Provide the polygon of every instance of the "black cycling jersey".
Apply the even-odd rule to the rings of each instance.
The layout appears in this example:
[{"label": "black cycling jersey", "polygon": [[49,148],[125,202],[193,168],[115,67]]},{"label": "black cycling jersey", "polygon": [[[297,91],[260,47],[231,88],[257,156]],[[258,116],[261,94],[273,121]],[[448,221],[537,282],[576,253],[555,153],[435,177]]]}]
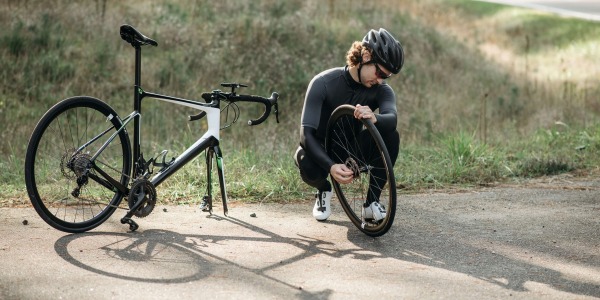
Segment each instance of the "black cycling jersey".
[{"label": "black cycling jersey", "polygon": [[306,155],[328,171],[334,163],[325,152],[324,145],[327,123],[334,109],[343,104],[368,106],[374,111],[378,109],[376,126],[380,132],[395,131],[397,122],[397,112],[395,95],[391,87],[385,83],[368,88],[353,80],[347,66],[327,70],[315,76],[310,83],[307,90],[301,120],[301,138],[300,145],[305,149]]}]

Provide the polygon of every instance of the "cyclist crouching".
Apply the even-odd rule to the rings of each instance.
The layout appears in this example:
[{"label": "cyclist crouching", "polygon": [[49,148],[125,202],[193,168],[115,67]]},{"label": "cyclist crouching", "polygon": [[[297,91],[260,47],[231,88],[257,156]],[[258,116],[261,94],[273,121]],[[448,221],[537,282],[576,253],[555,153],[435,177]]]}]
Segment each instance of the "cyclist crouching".
[{"label": "cyclist crouching", "polygon": [[[317,189],[315,204],[313,210],[313,216],[320,221],[326,220],[331,213],[332,184],[327,180],[328,174],[341,185],[352,182],[354,172],[343,164],[337,164],[327,155],[324,144],[328,120],[334,110],[340,105],[347,104],[356,106],[354,117],[358,119],[370,119],[380,133],[394,165],[399,152],[400,137],[396,129],[397,119],[396,97],[394,91],[385,82],[391,75],[399,73],[403,65],[404,55],[401,44],[386,29],[370,30],[362,41],[353,43],[346,56],[346,66],[325,70],[314,77],[308,85],[301,118],[300,145],[294,156],[295,161],[304,182]],[[373,199],[366,199],[362,212],[363,218],[378,220],[385,218],[385,209],[378,202],[379,195],[373,195]]]}]

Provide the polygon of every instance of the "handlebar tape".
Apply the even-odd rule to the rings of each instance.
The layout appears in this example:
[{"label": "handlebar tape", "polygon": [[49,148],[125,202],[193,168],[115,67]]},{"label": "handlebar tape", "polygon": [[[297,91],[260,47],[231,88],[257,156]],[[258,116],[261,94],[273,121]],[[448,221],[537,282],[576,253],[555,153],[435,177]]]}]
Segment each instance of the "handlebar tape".
[{"label": "handlebar tape", "polygon": [[248,121],[248,125],[252,126],[260,124],[267,119],[271,112],[271,107],[277,104],[278,94],[274,92],[270,98],[265,98],[260,96],[246,95],[238,95],[239,101],[254,102],[262,103],[265,107],[265,111],[263,113],[260,117],[256,119],[252,119]]}]

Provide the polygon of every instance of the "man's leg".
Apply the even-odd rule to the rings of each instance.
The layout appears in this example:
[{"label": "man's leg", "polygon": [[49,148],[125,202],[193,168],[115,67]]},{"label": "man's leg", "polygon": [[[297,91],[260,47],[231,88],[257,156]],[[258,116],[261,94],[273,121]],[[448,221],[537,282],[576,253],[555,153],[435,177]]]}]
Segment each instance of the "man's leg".
[{"label": "man's leg", "polygon": [[[379,159],[380,155],[374,142],[371,136],[367,130],[363,130],[359,135],[359,141],[362,153],[365,153],[372,162],[374,168],[371,172],[369,183],[370,188],[367,196],[366,203],[368,205],[374,201],[378,201],[383,188],[387,182],[387,175],[385,172],[383,161]],[[398,131],[394,130],[394,131],[380,133],[388,151],[388,153],[392,162],[392,167],[395,165],[399,152],[400,137]]]},{"label": "man's leg", "polygon": [[295,163],[299,169],[302,180],[309,185],[317,189],[317,193],[315,196],[316,200],[313,209],[313,216],[320,221],[326,220],[331,215],[331,209],[330,204],[333,193],[331,184],[327,179],[329,172],[318,165],[312,160],[306,156],[303,148],[299,146],[294,156]]}]

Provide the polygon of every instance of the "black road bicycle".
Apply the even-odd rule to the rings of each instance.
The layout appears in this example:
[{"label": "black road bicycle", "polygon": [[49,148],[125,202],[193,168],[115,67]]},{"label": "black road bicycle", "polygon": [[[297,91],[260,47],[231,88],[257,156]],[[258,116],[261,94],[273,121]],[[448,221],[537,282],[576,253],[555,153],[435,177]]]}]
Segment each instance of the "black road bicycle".
[{"label": "black road bicycle", "polygon": [[[248,121],[248,125],[258,125],[268,118],[273,107],[278,123],[278,94],[274,93],[268,98],[258,96],[237,94],[236,90],[246,85],[234,83],[220,84],[230,89],[229,93],[218,90],[202,94],[203,102],[147,92],[141,87],[141,48],[147,45],[158,46],[156,41],[142,34],[131,25],[121,25],[120,30],[121,38],[135,47],[134,111],[124,118],[120,118],[108,104],[96,98],[81,96],[66,99],[53,106],[39,121],[32,134],[27,148],[25,164],[25,178],[28,194],[35,209],[45,222],[57,229],[72,233],[85,232],[98,226],[108,219],[119,206],[123,198],[127,198],[129,209],[125,216],[120,219],[121,223],[128,224],[132,232],[139,227],[131,217],[145,217],[151,213],[156,203],[156,187],[201,153],[206,150],[207,178],[207,192],[200,207],[205,211],[212,212],[212,183],[211,173],[214,159],[216,161],[224,213],[227,214],[227,200],[223,170],[223,161],[219,141],[221,109],[231,105],[239,113],[236,102],[256,102],[264,105],[265,109],[260,118]],[[201,113],[189,117],[190,122],[207,117],[208,128],[205,133],[192,145],[176,158],[166,162],[166,150],[156,157],[145,160],[141,151],[141,105],[144,98],[152,98],[196,109]],[[128,123],[133,123],[133,144],[127,129]]]},{"label": "black road bicycle", "polygon": [[[129,208],[121,223],[128,224],[131,231],[138,229],[138,225],[131,217],[145,217],[151,213],[157,201],[156,187],[201,153],[206,151],[207,181],[207,190],[201,205],[202,211],[213,213],[212,178],[213,159],[216,163],[224,214],[228,213],[222,155],[219,140],[221,110],[231,106],[238,110],[236,102],[253,102],[263,104],[265,109],[260,118],[248,121],[248,125],[257,125],[267,120],[273,108],[278,123],[278,94],[274,93],[268,98],[258,96],[237,94],[236,90],[246,85],[235,83],[222,83],[223,87],[231,89],[228,93],[218,90],[202,94],[203,102],[147,92],[141,87],[141,48],[146,45],[157,46],[157,42],[142,34],[130,25],[121,25],[120,37],[135,48],[134,110],[126,118],[120,118],[111,107],[99,99],[83,96],[68,98],[54,105],[40,120],[32,133],[26,153],[25,168],[25,178],[28,194],[35,209],[45,222],[59,230],[72,233],[84,232],[99,226],[111,216],[125,197]],[[368,120],[358,120],[353,117],[354,107],[348,105],[337,108],[329,120],[325,145],[328,153],[336,163],[344,163],[355,172],[353,183],[341,185],[334,181],[334,188],[342,206],[352,222],[364,233],[371,236],[379,236],[387,232],[392,225],[396,208],[396,191],[392,164],[384,143],[375,126]],[[141,141],[141,103],[144,98],[155,99],[200,110],[197,115],[190,116],[190,122],[207,117],[208,128],[205,133],[192,145],[176,158],[166,162],[166,149],[154,158],[144,159],[140,149]],[[366,220],[360,215],[363,205],[376,198],[387,210],[386,217],[381,221]],[[128,123],[133,123],[133,145],[127,128]]]}]

